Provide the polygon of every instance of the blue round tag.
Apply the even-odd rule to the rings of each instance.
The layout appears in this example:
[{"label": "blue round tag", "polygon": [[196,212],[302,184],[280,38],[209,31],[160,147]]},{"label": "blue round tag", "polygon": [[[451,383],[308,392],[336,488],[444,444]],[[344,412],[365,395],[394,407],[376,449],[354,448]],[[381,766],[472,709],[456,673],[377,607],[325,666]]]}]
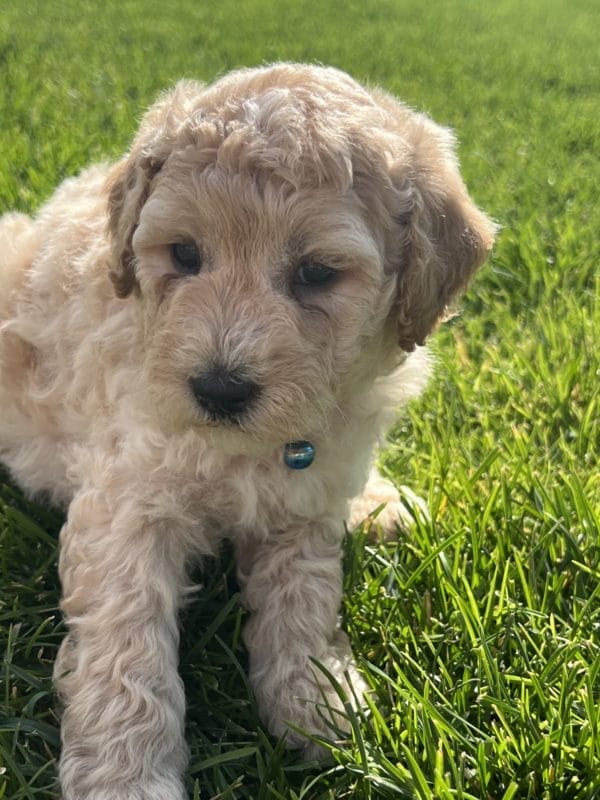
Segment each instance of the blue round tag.
[{"label": "blue round tag", "polygon": [[312,464],[315,456],[315,448],[309,441],[296,441],[285,444],[283,458],[284,462],[289,468],[297,470],[306,468]]}]

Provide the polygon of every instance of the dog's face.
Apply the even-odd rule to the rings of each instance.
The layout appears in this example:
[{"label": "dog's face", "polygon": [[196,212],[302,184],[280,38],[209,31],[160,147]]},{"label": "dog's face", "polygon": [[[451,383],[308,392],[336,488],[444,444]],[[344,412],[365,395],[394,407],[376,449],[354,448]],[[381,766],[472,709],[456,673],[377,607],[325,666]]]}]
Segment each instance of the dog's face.
[{"label": "dog's face", "polygon": [[116,167],[110,181],[110,227],[113,245],[113,280],[118,293],[142,304],[147,335],[146,384],[156,390],[152,401],[166,427],[209,426],[225,436],[262,442],[263,447],[310,436],[326,428],[332,412],[422,341],[492,245],[493,226],[471,202],[457,172],[449,134],[383,94],[373,96],[337,70],[281,65],[273,68],[235,73],[206,90],[195,84],[181,84],[148,112],[129,157]]},{"label": "dog's face", "polygon": [[195,174],[193,166],[182,157],[171,160],[143,209],[133,241],[140,290],[148,315],[148,385],[156,389],[156,402],[169,405],[162,410],[180,425],[205,424],[256,435],[266,443],[302,438],[326,425],[329,413],[350,374],[357,373],[374,337],[378,336],[392,300],[391,277],[384,274],[381,248],[363,218],[357,198],[350,193],[340,196],[329,187],[294,190],[268,178],[259,189],[253,172],[232,173],[225,167],[214,164]]}]

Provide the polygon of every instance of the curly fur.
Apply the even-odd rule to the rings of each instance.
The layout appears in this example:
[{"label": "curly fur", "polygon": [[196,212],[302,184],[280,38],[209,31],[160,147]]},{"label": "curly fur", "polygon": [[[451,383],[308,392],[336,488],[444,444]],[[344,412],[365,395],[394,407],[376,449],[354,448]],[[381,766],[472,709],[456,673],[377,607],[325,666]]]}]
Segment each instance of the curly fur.
[{"label": "curly fur", "polygon": [[[397,493],[370,468],[376,439],[398,405],[419,393],[429,372],[423,342],[491,248],[494,226],[471,201],[459,175],[452,134],[380,91],[368,91],[335,69],[284,64],[230,74],[208,87],[182,81],[147,112],[129,153],[118,164],[92,167],[62,185],[34,219],[12,213],[0,219],[0,457],[23,487],[69,508],[61,539],[60,571],[68,632],[55,667],[56,684],[64,704],[60,775],[64,800],[181,800],[185,762],[183,688],[177,673],[178,609],[189,588],[187,569],[194,560],[217,552],[223,537],[235,543],[244,602],[251,613],[245,632],[252,684],[268,728],[298,748],[307,745],[285,722],[328,733],[319,705],[340,705],[334,691],[315,675],[310,659],[319,659],[340,681],[347,670],[358,696],[363,687],[337,619],[342,594],[340,556],[344,517],[355,521],[382,501],[388,501],[388,526],[402,509]],[[259,384],[260,397],[237,423],[217,423],[203,412],[189,388],[188,379],[216,363]],[[296,438],[313,441],[317,455],[310,469],[294,473],[282,463],[283,444]],[[181,240],[198,242],[203,264],[198,275],[181,276],[170,256],[170,244]],[[334,285],[315,289],[299,285],[293,276],[307,259],[339,269]]]}]

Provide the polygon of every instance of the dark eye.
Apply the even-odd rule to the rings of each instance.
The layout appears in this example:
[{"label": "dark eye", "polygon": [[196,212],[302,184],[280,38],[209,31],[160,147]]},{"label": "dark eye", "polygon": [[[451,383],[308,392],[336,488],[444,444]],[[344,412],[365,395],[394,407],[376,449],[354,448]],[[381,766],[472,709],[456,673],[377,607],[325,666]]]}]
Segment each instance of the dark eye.
[{"label": "dark eye", "polygon": [[175,267],[181,274],[196,274],[200,271],[201,265],[201,257],[198,249],[196,245],[192,243],[175,243],[170,246],[171,256]]},{"label": "dark eye", "polygon": [[336,270],[328,266],[315,262],[306,262],[300,265],[296,274],[296,283],[302,286],[312,286],[316,287],[326,285],[332,282],[335,278],[337,274]]}]

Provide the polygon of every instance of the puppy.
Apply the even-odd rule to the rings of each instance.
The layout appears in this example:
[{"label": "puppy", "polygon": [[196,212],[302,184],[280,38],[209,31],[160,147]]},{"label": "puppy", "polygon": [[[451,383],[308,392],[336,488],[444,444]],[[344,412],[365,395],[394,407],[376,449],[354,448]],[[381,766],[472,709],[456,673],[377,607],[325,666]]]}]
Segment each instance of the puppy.
[{"label": "puppy", "polygon": [[55,680],[64,705],[60,775],[64,800],[181,800],[184,796],[184,693],[177,669],[178,609],[189,587],[187,570],[193,561],[216,552],[225,537],[235,546],[243,602],[251,614],[245,630],[252,686],[268,729],[294,747],[306,747],[307,740],[287,727],[287,720],[310,732],[329,734],[323,709],[340,707],[338,695],[313,665],[316,659],[342,683],[346,672],[358,697],[363,687],[339,624],[343,519],[355,519],[388,500],[388,525],[401,509],[398,496],[370,469],[377,437],[398,406],[420,391],[428,374],[423,342],[491,248],[495,226],[471,201],[459,174],[452,134],[378,90],[368,91],[334,68],[283,64],[229,74],[209,87],[182,81],[147,112],[128,155],[115,165],[96,166],[65,182],[34,218],[11,213],[0,220],[0,459],[29,493],[42,493],[69,510],[61,536],[60,572],[68,633],[56,663]]}]

